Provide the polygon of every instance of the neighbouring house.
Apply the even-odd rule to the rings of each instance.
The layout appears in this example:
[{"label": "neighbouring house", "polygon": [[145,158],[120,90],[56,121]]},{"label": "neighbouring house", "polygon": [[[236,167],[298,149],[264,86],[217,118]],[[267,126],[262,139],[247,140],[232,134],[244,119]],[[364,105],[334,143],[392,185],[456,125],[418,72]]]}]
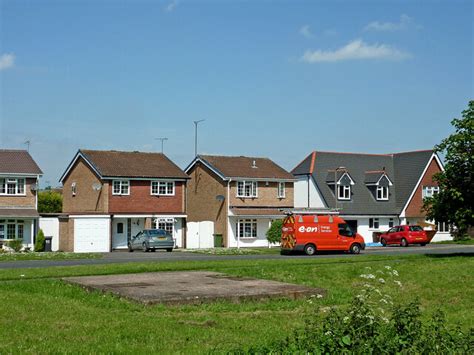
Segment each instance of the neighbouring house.
[{"label": "neighbouring house", "polygon": [[165,229],[173,235],[177,247],[185,247],[184,233],[186,220],[186,208],[185,203],[187,175],[165,155],[160,153],[84,150],[80,149],[63,174],[60,180],[63,185],[63,214],[59,221],[59,249],[64,251],[87,252],[103,252],[127,248],[128,241],[142,229],[153,228]]},{"label": "neighbouring house", "polygon": [[190,176],[187,193],[188,231],[188,242],[200,237],[199,232],[193,233],[191,226],[195,223],[208,222],[212,223],[214,235],[222,238],[222,246],[229,247],[244,247],[267,246],[266,233],[273,220],[284,218],[284,210],[293,208],[293,183],[295,179],[291,174],[271,160],[266,158],[262,158],[238,156],[222,156],[198,155],[184,171]]},{"label": "neighbouring house", "polygon": [[31,156],[26,150],[6,150],[0,149],[0,244],[5,241],[15,239],[22,239],[24,246],[34,248],[34,237],[37,232],[39,215],[37,211],[37,194],[39,179],[43,173]]},{"label": "neighbouring house", "polygon": [[389,154],[363,154],[313,151],[291,171],[297,179],[295,186],[295,208],[337,208],[342,216],[368,243],[377,242],[376,232],[385,231],[395,225],[404,224],[418,224],[427,229],[438,229],[433,240],[444,240],[451,239],[448,226],[444,223],[436,223],[425,220],[425,213],[422,209],[423,198],[431,196],[439,191],[437,184],[433,179],[433,175],[444,169],[439,157],[431,150]]}]

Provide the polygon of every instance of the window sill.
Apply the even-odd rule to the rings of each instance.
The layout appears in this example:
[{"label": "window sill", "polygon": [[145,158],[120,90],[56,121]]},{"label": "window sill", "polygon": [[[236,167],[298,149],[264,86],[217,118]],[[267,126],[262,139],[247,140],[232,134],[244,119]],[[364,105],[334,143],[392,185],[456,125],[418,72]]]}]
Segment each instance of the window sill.
[{"label": "window sill", "polygon": [[236,196],[237,198],[244,199],[255,199],[259,197],[257,196]]},{"label": "window sill", "polygon": [[258,238],[256,237],[241,237],[238,239],[243,240],[253,240]]}]

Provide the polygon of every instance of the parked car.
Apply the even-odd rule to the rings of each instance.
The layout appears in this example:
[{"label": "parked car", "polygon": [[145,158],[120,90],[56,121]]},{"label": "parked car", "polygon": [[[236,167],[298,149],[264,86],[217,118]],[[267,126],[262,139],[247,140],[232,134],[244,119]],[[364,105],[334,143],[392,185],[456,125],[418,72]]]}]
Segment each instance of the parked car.
[{"label": "parked car", "polygon": [[430,238],[428,238],[427,234],[421,226],[415,225],[401,225],[393,227],[380,235],[380,241],[383,246],[392,245],[398,245],[406,247],[410,244],[419,244],[422,246],[424,246],[430,242]]},{"label": "parked car", "polygon": [[289,215],[283,222],[282,232],[281,251],[283,254],[293,251],[303,251],[308,255],[313,255],[318,251],[347,251],[354,254],[359,254],[361,250],[365,249],[364,239],[350,228],[348,224],[340,217],[336,215],[308,214]]},{"label": "parked car", "polygon": [[129,252],[133,252],[133,251],[138,249],[146,252],[150,250],[154,251],[157,249],[165,249],[169,252],[172,252],[174,245],[174,241],[172,235],[168,232],[164,230],[160,229],[146,229],[141,231],[134,237],[130,240],[128,244],[128,248]]}]

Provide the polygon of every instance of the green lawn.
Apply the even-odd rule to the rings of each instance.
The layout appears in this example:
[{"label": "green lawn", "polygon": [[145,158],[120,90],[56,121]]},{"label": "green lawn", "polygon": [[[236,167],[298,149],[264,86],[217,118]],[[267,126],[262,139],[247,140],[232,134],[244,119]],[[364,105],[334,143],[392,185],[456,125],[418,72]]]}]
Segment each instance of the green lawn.
[{"label": "green lawn", "polygon": [[434,244],[450,244],[467,245],[474,245],[474,239],[465,239],[463,240],[443,241],[431,243]]},{"label": "green lawn", "polygon": [[[473,326],[474,297],[471,291],[474,286],[474,258],[467,256],[360,256],[355,258],[325,259],[312,258],[275,260],[238,260],[127,264],[61,267],[38,269],[4,270],[0,271],[0,300],[2,307],[0,322],[0,353],[18,352],[47,353],[57,352],[200,353],[215,351],[219,353],[251,344],[263,344],[276,339],[284,338],[287,333],[302,323],[301,315],[315,312],[314,304],[324,307],[348,305],[363,281],[359,275],[368,271],[367,266],[375,272],[389,266],[399,271],[403,287],[398,297],[404,300],[420,299],[423,309],[429,312],[439,308],[447,312],[447,323],[459,324],[466,329]],[[327,298],[309,300],[275,300],[234,304],[227,302],[188,306],[142,306],[111,295],[95,292],[89,293],[76,286],[65,284],[58,279],[62,276],[127,273],[154,271],[187,270],[216,270],[238,276],[248,276],[296,283],[325,288],[328,292]]]},{"label": "green lawn", "polygon": [[0,255],[0,262],[8,261],[29,260],[56,260],[77,259],[81,259],[102,258],[102,254],[98,253],[81,253],[59,252],[21,252],[17,253],[1,252]]},{"label": "green lawn", "polygon": [[199,249],[189,249],[183,250],[186,252],[215,255],[252,255],[275,254],[279,254],[281,249],[277,246],[270,248],[266,247],[254,248],[221,248]]}]

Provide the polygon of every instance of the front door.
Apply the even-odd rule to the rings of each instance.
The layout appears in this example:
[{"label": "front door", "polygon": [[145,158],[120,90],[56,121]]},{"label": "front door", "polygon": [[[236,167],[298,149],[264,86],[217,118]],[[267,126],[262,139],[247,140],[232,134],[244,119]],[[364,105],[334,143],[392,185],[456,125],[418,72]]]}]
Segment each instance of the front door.
[{"label": "front door", "polygon": [[112,245],[113,249],[117,249],[126,248],[128,240],[127,235],[128,228],[127,219],[123,218],[114,218],[112,224],[113,231],[112,232],[112,238],[113,242]]}]

